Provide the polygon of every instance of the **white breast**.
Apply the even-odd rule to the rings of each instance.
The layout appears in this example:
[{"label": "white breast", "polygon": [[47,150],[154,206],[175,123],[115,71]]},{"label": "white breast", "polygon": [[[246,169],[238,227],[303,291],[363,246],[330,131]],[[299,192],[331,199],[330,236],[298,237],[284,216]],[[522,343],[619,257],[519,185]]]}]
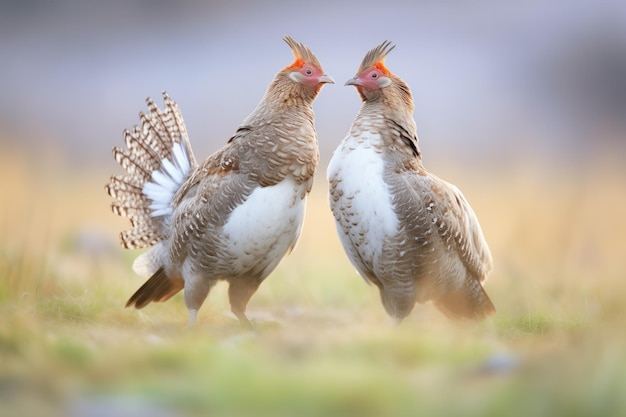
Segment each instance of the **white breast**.
[{"label": "white breast", "polygon": [[340,238],[345,249],[358,270],[362,267],[355,258],[356,254],[375,271],[385,238],[397,234],[398,219],[393,209],[391,194],[387,185],[383,180],[384,164],[382,153],[374,147],[380,143],[380,134],[362,133],[358,138],[348,137],[333,155],[327,172],[329,180],[336,183],[336,189],[330,191],[335,195],[336,201],[331,197],[331,206],[337,222]]},{"label": "white breast", "polygon": [[263,270],[262,278],[269,274],[277,265],[285,254],[294,246],[299,236],[303,221],[305,210],[305,184],[297,185],[293,178],[289,177],[274,186],[256,188],[244,203],[234,209],[223,229],[223,233],[227,246],[227,250],[234,260],[233,270],[242,273],[251,270]]}]

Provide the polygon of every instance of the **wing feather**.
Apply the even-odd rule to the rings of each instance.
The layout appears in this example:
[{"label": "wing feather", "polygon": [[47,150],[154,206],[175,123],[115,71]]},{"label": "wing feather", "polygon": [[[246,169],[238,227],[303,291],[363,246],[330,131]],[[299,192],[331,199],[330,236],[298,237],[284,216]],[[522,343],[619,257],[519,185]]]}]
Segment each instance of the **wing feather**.
[{"label": "wing feather", "polygon": [[419,175],[412,172],[404,176],[410,187],[415,192],[406,194],[417,200],[412,205],[423,208],[428,221],[428,226],[432,232],[438,236],[448,250],[454,250],[467,268],[471,275],[481,282],[485,281],[494,266],[491,254],[476,215],[460,190],[455,186],[431,174]]}]

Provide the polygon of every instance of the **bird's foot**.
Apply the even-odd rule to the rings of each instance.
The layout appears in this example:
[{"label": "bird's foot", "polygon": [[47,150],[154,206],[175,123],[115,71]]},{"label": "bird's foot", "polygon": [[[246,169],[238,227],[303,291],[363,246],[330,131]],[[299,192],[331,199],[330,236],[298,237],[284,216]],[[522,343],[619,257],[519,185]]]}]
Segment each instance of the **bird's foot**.
[{"label": "bird's foot", "polygon": [[233,312],[233,313],[237,318],[240,322],[241,326],[249,330],[253,330],[255,328],[255,324],[246,316],[244,312]]},{"label": "bird's foot", "polygon": [[187,329],[194,327],[197,323],[197,310],[193,309],[189,309],[189,320],[186,326],[184,327]]}]

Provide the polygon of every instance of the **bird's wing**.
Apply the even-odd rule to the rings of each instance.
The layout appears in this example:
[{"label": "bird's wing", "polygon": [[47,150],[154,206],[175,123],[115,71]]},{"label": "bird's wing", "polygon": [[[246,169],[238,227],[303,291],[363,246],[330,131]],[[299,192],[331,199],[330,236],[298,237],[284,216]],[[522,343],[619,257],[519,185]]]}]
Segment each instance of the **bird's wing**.
[{"label": "bird's wing", "polygon": [[420,197],[431,227],[449,249],[454,249],[468,269],[468,271],[482,283],[490,273],[493,267],[492,257],[478,220],[473,210],[459,189],[455,186],[440,179],[432,174],[420,175],[410,175],[412,187]]},{"label": "bird's wing", "polygon": [[203,236],[209,236],[212,230],[216,231],[224,225],[231,212],[249,196],[258,183],[241,171],[239,164],[241,158],[239,147],[230,140],[227,145],[210,156],[198,166],[177,191],[172,200],[172,204],[174,208],[172,246],[179,251],[179,255],[184,256],[190,242],[194,240],[204,240]]}]

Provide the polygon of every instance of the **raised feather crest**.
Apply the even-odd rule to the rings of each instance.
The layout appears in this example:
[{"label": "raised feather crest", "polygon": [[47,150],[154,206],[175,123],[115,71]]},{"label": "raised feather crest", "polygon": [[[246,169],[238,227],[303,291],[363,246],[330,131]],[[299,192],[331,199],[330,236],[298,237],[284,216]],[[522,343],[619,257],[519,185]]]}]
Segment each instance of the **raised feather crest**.
[{"label": "raised feather crest", "polygon": [[321,64],[313,52],[305,45],[301,43],[296,41],[288,35],[284,37],[284,41],[288,44],[292,51],[293,52],[295,61],[289,66],[286,68],[295,67],[301,67],[304,62],[309,63],[320,69],[322,68]]},{"label": "raised feather crest", "polygon": [[358,71],[359,74],[370,67],[377,66],[384,72],[389,72],[384,65],[384,61],[386,57],[395,47],[390,41],[385,40],[385,41],[376,47],[368,51],[364,58]]}]

